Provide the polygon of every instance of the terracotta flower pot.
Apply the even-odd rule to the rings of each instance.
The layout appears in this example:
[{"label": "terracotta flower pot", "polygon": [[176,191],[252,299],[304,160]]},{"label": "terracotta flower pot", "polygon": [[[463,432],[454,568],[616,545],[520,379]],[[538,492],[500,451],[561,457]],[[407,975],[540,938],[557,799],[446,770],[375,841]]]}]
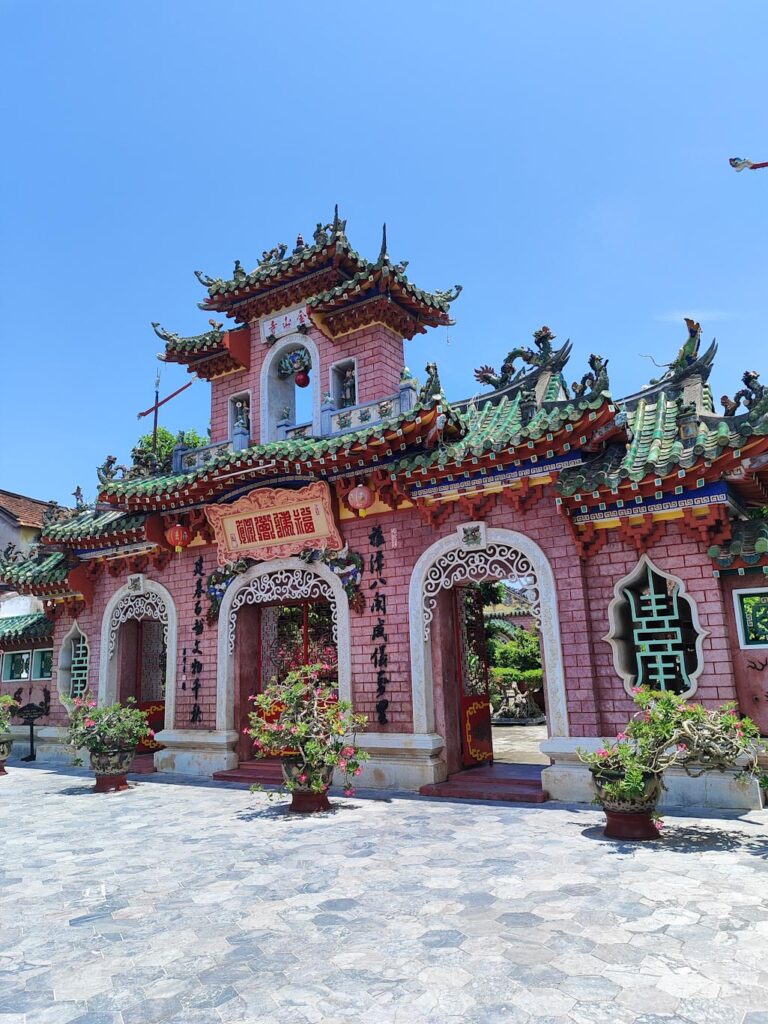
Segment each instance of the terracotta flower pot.
[{"label": "terracotta flower pot", "polygon": [[126,776],[135,755],[135,748],[104,751],[90,754],[90,763],[96,779],[95,792],[123,791],[129,788]]},{"label": "terracotta flower pot", "polygon": [[5,762],[10,755],[13,744],[13,741],[10,735],[0,736],[0,775],[6,775]]},{"label": "terracotta flower pot", "polygon": [[332,807],[327,795],[332,781],[333,767],[325,767],[322,777],[325,789],[319,792],[302,785],[299,781],[299,777],[304,771],[301,759],[292,757],[284,757],[281,762],[283,775],[287,783],[292,783],[290,810],[299,813],[312,813],[328,810]]},{"label": "terracotta flower pot", "polygon": [[593,779],[599,800],[606,815],[605,836],[610,838],[637,841],[652,840],[658,839],[660,835],[653,818],[662,788],[662,781],[660,775],[650,774],[645,777],[645,789],[643,795],[635,799],[617,798],[606,793],[604,787],[606,783],[617,781],[621,776],[611,773],[593,773]]}]

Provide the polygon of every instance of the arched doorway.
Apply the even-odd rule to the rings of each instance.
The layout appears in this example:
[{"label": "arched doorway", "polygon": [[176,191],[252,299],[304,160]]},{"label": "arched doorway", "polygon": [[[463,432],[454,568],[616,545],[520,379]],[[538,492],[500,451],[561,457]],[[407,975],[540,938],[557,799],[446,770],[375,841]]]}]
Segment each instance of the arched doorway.
[{"label": "arched doorway", "polygon": [[351,688],[348,602],[339,578],[321,563],[308,564],[297,558],[286,558],[254,566],[231,584],[224,596],[219,614],[217,728],[237,732],[237,750],[240,763],[252,759],[252,745],[242,731],[248,723],[251,695],[260,692],[272,678],[280,678],[293,667],[318,660],[330,665],[330,675],[336,681],[341,699],[349,699]]},{"label": "arched doorway", "polygon": [[[169,592],[161,584],[135,576],[131,582],[116,592],[107,604],[102,623],[101,650],[98,699],[100,704],[123,703],[132,697],[147,714],[150,727],[156,732],[172,727],[175,701],[177,619],[175,605]],[[155,740],[144,740],[139,747],[139,752],[149,752],[161,748]]]},{"label": "arched doorway", "polygon": [[478,584],[501,580],[524,596],[539,631],[544,670],[544,686],[549,736],[568,736],[568,721],[555,585],[552,570],[541,548],[527,537],[510,530],[486,528],[483,523],[462,524],[454,534],[438,541],[424,552],[414,568],[410,589],[410,628],[415,732],[439,733],[444,742],[445,773],[450,774],[471,763],[480,764],[493,758],[487,676],[467,662],[482,655],[481,649],[466,642],[467,629],[476,624],[477,615],[466,610],[474,602]]}]

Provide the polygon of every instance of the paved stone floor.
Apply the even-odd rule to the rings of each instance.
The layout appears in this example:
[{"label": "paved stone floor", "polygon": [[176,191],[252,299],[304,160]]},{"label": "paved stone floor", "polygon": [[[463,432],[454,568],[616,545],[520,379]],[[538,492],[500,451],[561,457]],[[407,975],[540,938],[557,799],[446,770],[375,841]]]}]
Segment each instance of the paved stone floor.
[{"label": "paved stone floor", "polygon": [[546,765],[550,763],[548,757],[542,754],[539,748],[542,741],[547,738],[547,725],[530,725],[526,726],[492,726],[492,741],[495,761],[503,763],[526,763]]},{"label": "paved stone floor", "polygon": [[561,805],[523,806],[453,803],[415,798],[339,798],[334,813],[300,819],[246,789],[147,776],[126,794],[95,795],[84,772],[58,773],[39,767],[14,767],[0,782],[0,1024],[216,1024],[333,1022],[375,1024],[768,1024],[768,814],[755,811],[740,820],[668,819],[663,843],[642,846],[616,845],[601,838],[598,811]]}]

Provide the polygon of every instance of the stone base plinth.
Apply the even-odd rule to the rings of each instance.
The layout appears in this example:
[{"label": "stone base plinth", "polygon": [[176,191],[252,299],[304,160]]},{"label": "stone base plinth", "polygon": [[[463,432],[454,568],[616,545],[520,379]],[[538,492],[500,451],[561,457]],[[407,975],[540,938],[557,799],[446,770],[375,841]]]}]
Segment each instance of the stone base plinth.
[{"label": "stone base plinth", "polygon": [[[72,766],[75,755],[72,749],[66,742],[67,729],[53,726],[34,727],[36,761],[47,764]],[[30,753],[29,734],[29,727],[22,725],[12,725],[10,730],[13,738],[13,748],[8,764],[12,765]]]},{"label": "stone base plinth", "polygon": [[156,734],[155,739],[165,748],[154,753],[154,763],[157,771],[197,776],[211,776],[214,772],[237,768],[239,763],[236,747],[239,735],[234,731],[212,730],[194,730],[166,729]]},{"label": "stone base plinth", "polygon": [[[722,772],[710,772],[694,779],[680,769],[674,769],[664,774],[665,787],[659,805],[661,811],[714,809],[712,810],[749,810],[763,808],[761,789],[755,780],[745,784],[738,782],[738,769]],[[541,743],[541,751],[552,759],[553,764],[542,772],[542,785],[550,794],[551,799],[568,802],[591,803],[595,793],[589,769],[579,761],[575,748],[580,747],[594,752],[605,744],[601,738],[585,737],[574,738],[552,737]]]},{"label": "stone base plinth", "polygon": [[423,786],[443,781],[447,778],[446,766],[440,755],[444,745],[443,738],[435,734],[362,733],[357,736],[358,744],[372,756],[364,765],[362,774],[356,782],[362,788],[417,791]]}]

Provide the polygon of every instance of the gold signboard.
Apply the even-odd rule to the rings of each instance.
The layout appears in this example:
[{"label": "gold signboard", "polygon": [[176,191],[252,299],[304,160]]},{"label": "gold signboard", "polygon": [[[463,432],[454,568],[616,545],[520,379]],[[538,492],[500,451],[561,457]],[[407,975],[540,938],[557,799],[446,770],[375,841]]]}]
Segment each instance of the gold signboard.
[{"label": "gold signboard", "polygon": [[344,545],[334,522],[329,488],[325,482],[317,482],[296,490],[265,488],[256,490],[230,505],[208,506],[204,511],[213,530],[218,550],[218,564],[223,565],[239,558],[250,557],[265,560],[292,555],[311,547],[338,550]]}]

